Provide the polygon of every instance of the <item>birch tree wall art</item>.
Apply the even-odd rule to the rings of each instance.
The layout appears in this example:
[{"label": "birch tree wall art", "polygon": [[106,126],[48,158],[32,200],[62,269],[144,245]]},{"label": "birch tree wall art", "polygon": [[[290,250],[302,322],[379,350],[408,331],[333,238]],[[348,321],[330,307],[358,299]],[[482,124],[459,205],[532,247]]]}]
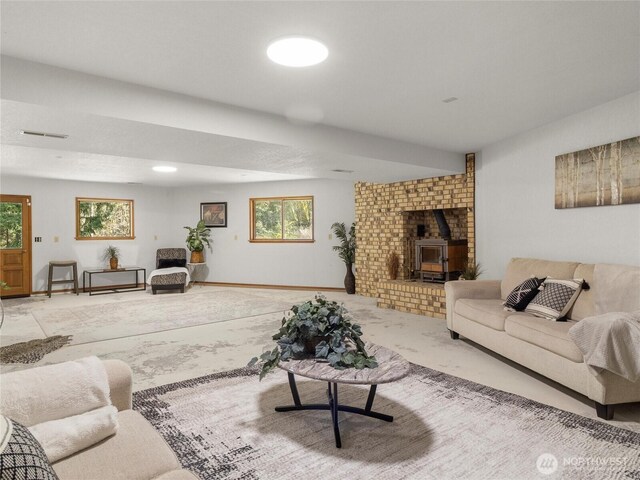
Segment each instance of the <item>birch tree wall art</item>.
[{"label": "birch tree wall art", "polygon": [[555,209],[640,203],[640,136],[616,142],[562,155],[556,157],[555,178],[556,182],[555,197]]}]

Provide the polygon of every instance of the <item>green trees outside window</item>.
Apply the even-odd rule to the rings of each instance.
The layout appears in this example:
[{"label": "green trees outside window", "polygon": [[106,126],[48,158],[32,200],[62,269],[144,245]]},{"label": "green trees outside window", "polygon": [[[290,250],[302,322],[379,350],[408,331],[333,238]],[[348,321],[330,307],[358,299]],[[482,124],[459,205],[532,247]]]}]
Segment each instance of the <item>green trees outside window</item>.
[{"label": "green trees outside window", "polygon": [[313,241],[313,196],[303,197],[256,198],[250,200],[251,216],[251,241],[277,242],[296,241]]},{"label": "green trees outside window", "polygon": [[2,202],[0,204],[0,249],[17,249],[22,248],[22,203]]},{"label": "green trees outside window", "polygon": [[80,240],[89,239],[134,239],[133,208],[133,200],[76,198],[76,239]]}]

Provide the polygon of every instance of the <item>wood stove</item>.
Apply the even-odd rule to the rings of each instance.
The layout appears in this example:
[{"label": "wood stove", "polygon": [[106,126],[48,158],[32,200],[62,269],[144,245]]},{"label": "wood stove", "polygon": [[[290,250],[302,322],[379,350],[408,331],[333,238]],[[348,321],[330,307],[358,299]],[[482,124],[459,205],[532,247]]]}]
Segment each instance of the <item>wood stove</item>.
[{"label": "wood stove", "polygon": [[457,278],[466,267],[468,255],[467,240],[431,239],[422,239],[415,242],[415,270],[419,275],[421,281],[444,282]]}]

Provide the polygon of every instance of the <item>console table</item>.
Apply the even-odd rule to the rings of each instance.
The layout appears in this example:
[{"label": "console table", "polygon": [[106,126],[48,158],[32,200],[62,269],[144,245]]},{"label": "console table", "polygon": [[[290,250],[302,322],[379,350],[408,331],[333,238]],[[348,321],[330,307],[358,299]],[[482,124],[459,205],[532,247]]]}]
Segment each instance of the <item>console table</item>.
[{"label": "console table", "polygon": [[[146,269],[141,267],[132,266],[115,269],[109,269],[97,268],[84,270],[83,275],[83,292],[89,292],[89,296],[123,292],[142,291],[146,290]],[[107,285],[93,286],[92,281],[93,276],[102,276],[117,273],[123,273],[125,272],[133,273],[135,279],[135,283],[122,286],[115,285],[111,286]],[[142,282],[139,281],[139,273],[142,272]]]},{"label": "console table", "polygon": [[[332,418],[336,448],[342,447],[338,421],[338,412],[348,412],[378,419],[388,422],[393,422],[393,416],[373,411],[372,409],[378,384],[388,383],[401,379],[409,373],[410,365],[405,359],[396,352],[374,344],[366,344],[367,354],[375,356],[379,367],[358,370],[352,368],[340,370],[335,369],[325,362],[318,362],[315,358],[281,361],[277,366],[287,372],[294,405],[274,407],[277,412],[284,412],[304,410],[330,410]],[[298,375],[327,382],[328,386],[327,390],[328,404],[302,404],[298,392],[294,375]],[[365,408],[344,405],[338,404],[338,383],[371,385]]]}]

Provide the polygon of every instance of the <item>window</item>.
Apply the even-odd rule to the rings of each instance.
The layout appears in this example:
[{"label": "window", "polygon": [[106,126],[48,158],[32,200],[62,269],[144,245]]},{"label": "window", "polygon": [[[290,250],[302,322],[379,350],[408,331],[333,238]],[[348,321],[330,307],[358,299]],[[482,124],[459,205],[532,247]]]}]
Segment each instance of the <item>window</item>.
[{"label": "window", "polygon": [[250,241],[255,242],[313,242],[313,197],[309,196],[298,197],[250,198],[251,229],[250,234]]},{"label": "window", "polygon": [[125,239],[134,239],[134,213],[133,200],[84,198],[76,198],[76,240]]},{"label": "window", "polygon": [[22,235],[23,229],[22,222],[23,218],[22,203],[6,202],[0,202],[0,249],[18,249],[22,248]]}]

